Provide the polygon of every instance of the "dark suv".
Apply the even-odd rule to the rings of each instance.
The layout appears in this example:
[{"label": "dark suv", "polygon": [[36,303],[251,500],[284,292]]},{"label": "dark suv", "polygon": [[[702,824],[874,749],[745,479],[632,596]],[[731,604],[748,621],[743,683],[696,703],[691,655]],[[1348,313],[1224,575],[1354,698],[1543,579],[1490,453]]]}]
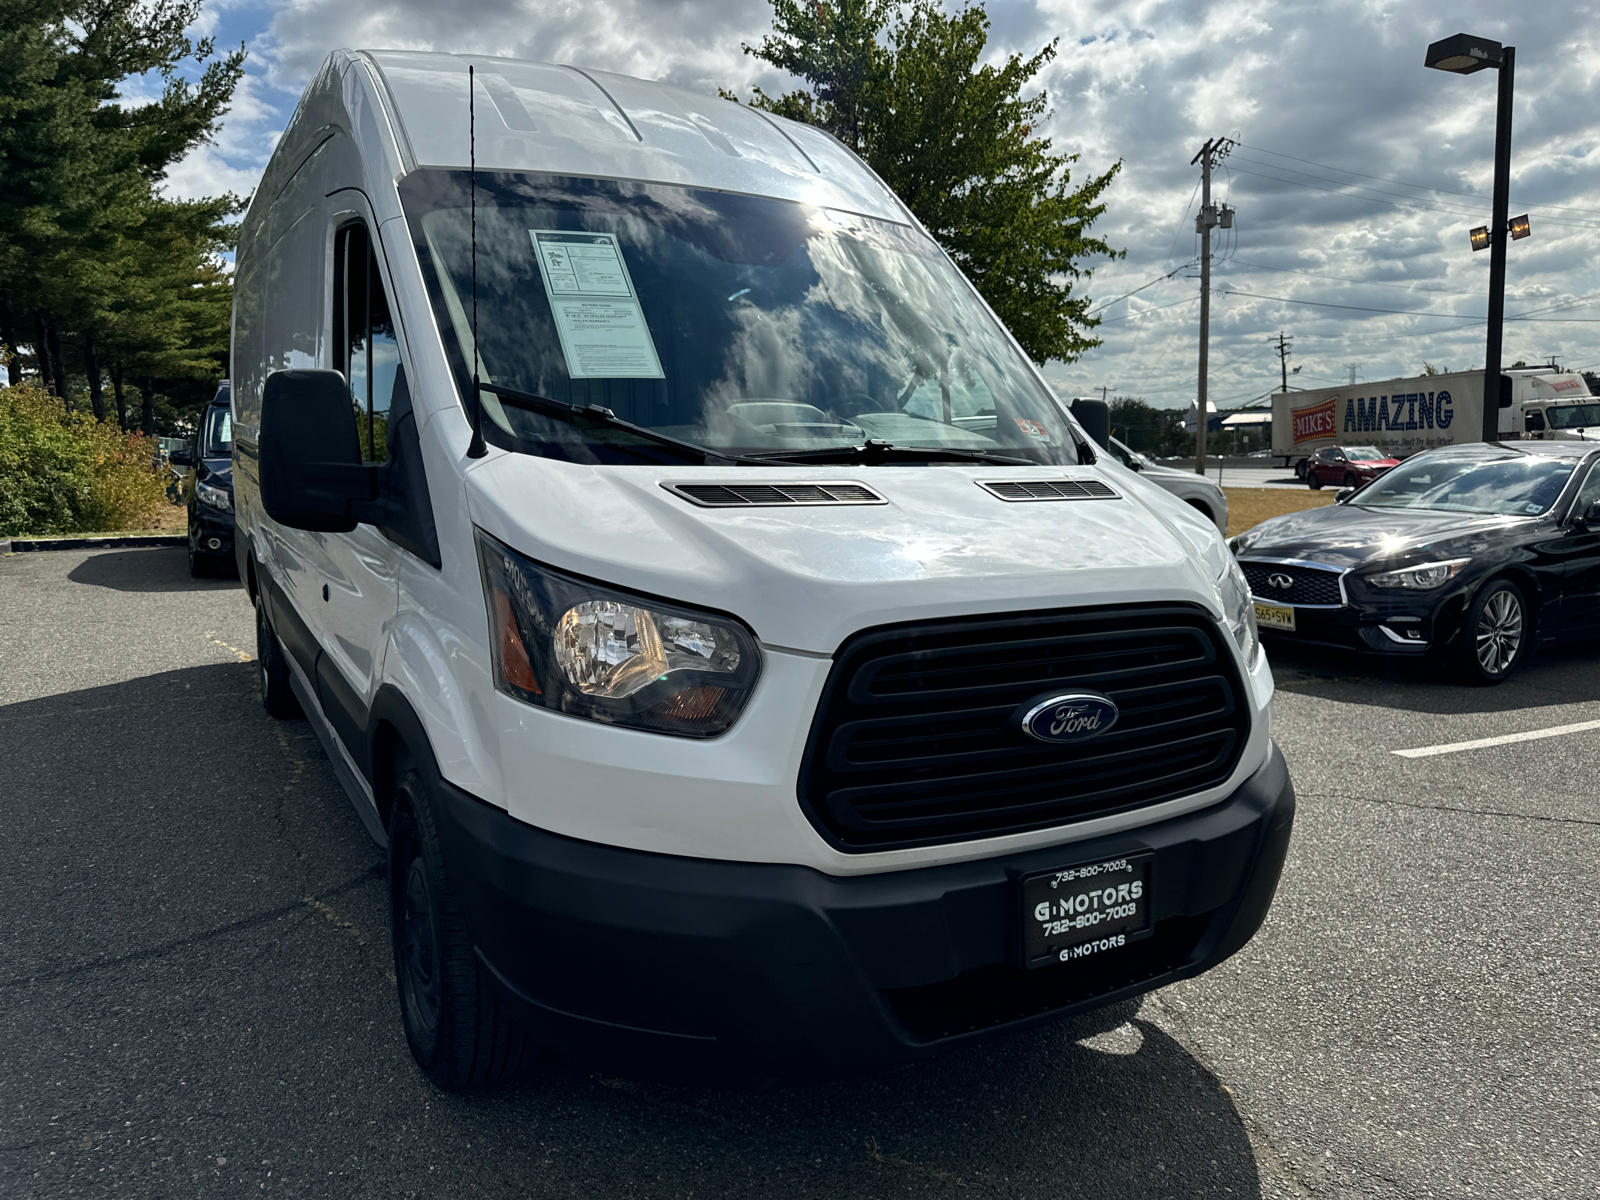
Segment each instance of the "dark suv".
[{"label": "dark suv", "polygon": [[171,455],[173,464],[192,468],[183,481],[188,511],[188,549],[190,573],[198,578],[234,570],[234,537],[232,439],[229,381],[223,380],[203,416],[198,430],[188,449]]}]

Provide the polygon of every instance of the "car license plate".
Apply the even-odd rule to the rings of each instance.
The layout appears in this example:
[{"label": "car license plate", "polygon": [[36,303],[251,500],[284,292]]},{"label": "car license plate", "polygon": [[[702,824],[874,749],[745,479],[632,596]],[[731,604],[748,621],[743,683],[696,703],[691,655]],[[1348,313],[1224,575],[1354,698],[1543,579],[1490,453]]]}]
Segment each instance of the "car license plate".
[{"label": "car license plate", "polygon": [[1071,866],[1024,877],[1021,882],[1024,963],[1029,969],[1071,961],[1119,948],[1151,932],[1151,854],[1145,853]]},{"label": "car license plate", "polygon": [[1258,625],[1263,628],[1292,632],[1296,630],[1295,611],[1291,606],[1278,605],[1256,601],[1254,604]]}]

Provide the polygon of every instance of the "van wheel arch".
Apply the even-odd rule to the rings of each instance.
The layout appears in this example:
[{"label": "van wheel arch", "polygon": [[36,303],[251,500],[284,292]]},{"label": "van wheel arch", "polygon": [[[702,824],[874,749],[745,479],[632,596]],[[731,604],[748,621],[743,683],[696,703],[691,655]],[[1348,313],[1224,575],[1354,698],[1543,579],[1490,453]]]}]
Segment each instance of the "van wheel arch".
[{"label": "van wheel arch", "polygon": [[434,780],[440,778],[437,761],[421,721],[405,696],[391,684],[384,684],[374,698],[369,717],[370,758],[374,801],[384,828],[388,828],[398,783],[397,763],[407,758]]}]

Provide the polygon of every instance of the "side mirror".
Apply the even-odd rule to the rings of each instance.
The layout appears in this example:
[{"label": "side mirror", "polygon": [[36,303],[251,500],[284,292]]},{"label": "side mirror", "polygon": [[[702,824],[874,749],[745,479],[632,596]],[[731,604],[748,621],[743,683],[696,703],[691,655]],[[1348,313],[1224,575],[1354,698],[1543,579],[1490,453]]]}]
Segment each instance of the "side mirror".
[{"label": "side mirror", "polygon": [[1544,415],[1536,410],[1526,413],[1524,418],[1525,432],[1533,433],[1546,431],[1546,424]]},{"label": "side mirror", "polygon": [[269,516],[288,527],[321,532],[347,532],[355,528],[365,504],[377,498],[378,466],[362,462],[354,406],[343,374],[333,370],[290,370],[270,373],[264,387],[260,433],[260,481],[262,502]]},{"label": "side mirror", "polygon": [[170,465],[188,467],[193,465],[193,457],[188,448],[172,450],[167,457]]},{"label": "side mirror", "polygon": [[1346,503],[1355,493],[1356,489],[1352,488],[1341,488],[1335,494],[1335,503],[1340,504]]},{"label": "side mirror", "polygon": [[1102,449],[1109,449],[1110,430],[1109,405],[1103,401],[1078,399],[1073,401],[1070,407],[1072,414],[1092,440]]}]

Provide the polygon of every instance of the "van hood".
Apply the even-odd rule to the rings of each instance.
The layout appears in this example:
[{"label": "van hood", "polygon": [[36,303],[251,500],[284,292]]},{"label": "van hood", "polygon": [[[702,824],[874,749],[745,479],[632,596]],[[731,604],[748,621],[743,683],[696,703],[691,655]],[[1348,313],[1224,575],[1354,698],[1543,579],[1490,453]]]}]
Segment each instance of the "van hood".
[{"label": "van hood", "polygon": [[[1032,609],[1182,600],[1219,612],[1214,580],[1226,553],[1214,530],[1150,485],[1090,466],[1022,468],[957,465],[796,468],[592,466],[493,451],[466,475],[473,522],[503,543],[546,565],[613,585],[738,616],[768,645],[830,655],[851,633],[875,625],[941,617]],[[702,508],[665,489],[664,484],[776,484],[850,482],[873,488],[887,503],[725,508]],[[979,482],[1063,479],[1102,479],[1119,493],[1115,499],[1007,502],[980,487]]]}]

